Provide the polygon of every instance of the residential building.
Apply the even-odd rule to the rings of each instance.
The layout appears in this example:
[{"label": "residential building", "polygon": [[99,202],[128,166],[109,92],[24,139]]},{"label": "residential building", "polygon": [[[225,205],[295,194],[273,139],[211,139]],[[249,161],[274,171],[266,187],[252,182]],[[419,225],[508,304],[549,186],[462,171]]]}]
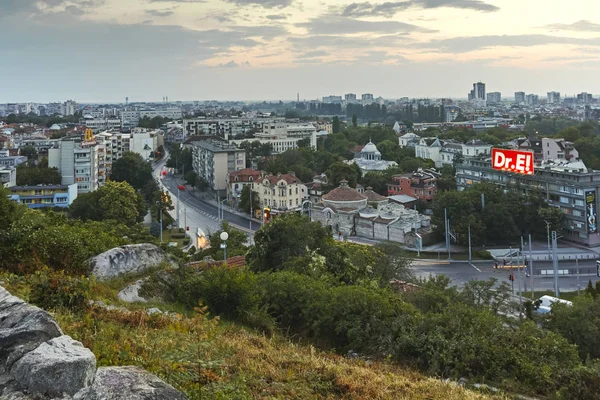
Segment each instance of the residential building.
[{"label": "residential building", "polygon": [[487,103],[501,103],[501,93],[499,92],[491,92],[487,93]]},{"label": "residential building", "polygon": [[561,102],[561,97],[560,92],[551,91],[553,92],[547,92],[547,102],[550,104],[557,104]]},{"label": "residential building", "polygon": [[515,103],[519,104],[524,103],[525,103],[525,92],[519,91],[521,92],[515,92],[514,97],[515,95]]},{"label": "residential building", "polygon": [[357,99],[357,98],[356,94],[350,93],[349,94],[345,94],[344,98],[347,103],[356,103]]},{"label": "residential building", "polygon": [[75,101],[71,100],[68,100],[61,105],[61,110],[60,114],[64,116],[71,116],[75,114],[77,110],[76,109],[77,105]]},{"label": "residential building", "polygon": [[423,200],[428,203],[434,199],[437,191],[437,180],[441,175],[434,170],[426,169],[420,169],[415,172],[406,174],[396,175],[392,176],[392,183],[388,185],[388,196],[404,195]]},{"label": "residential building", "polygon": [[259,193],[259,187],[263,173],[261,171],[248,168],[238,170],[229,172],[228,177],[228,192],[227,196],[235,205],[239,202],[242,191],[245,186],[249,186],[253,192]]},{"label": "residential building", "polygon": [[[270,119],[260,118],[241,118],[215,119],[198,118],[194,119],[183,119],[183,125],[184,137],[199,135],[203,135],[218,136],[226,140],[237,135],[243,135],[251,131],[262,132],[265,122],[270,122]],[[284,119],[275,119],[272,121],[284,121]]]},{"label": "residential building", "polygon": [[0,181],[3,187],[6,188],[16,186],[16,168],[14,167],[4,166],[0,166]]},{"label": "residential building", "polygon": [[460,112],[461,111],[459,107],[455,106],[446,106],[445,109],[445,122],[447,123],[455,121],[458,116],[459,116]]},{"label": "residential building", "polygon": [[210,189],[225,197],[227,190],[228,174],[233,171],[244,169],[246,164],[246,155],[245,150],[239,148],[233,144],[218,140],[205,140],[193,142],[193,167],[198,176],[206,181]]},{"label": "residential building", "polygon": [[398,137],[399,142],[399,146],[402,148],[407,147],[414,147],[420,141],[421,137],[413,132],[410,132]]},{"label": "residential building", "polygon": [[273,215],[291,212],[300,211],[305,198],[308,198],[308,192],[306,186],[298,179],[292,171],[286,174],[269,175],[263,175],[258,189],[260,200],[261,208],[269,207]]},{"label": "residential building", "polygon": [[337,104],[342,102],[342,96],[339,96],[332,95],[328,96],[324,96],[322,99],[322,102],[325,103],[333,103]]},{"label": "residential building", "polygon": [[130,147],[129,151],[136,153],[141,155],[144,160],[149,161],[154,160],[154,153],[158,146],[158,142],[160,135],[160,131],[153,131],[142,128],[134,128],[131,135],[130,143]]},{"label": "residential building", "polygon": [[478,100],[480,101],[484,101],[485,103],[486,98],[486,94],[485,83],[481,82],[477,82],[473,84],[473,88],[468,95],[468,100],[471,101],[469,102]]},{"label": "residential building", "polygon": [[183,116],[181,108],[170,108],[148,109],[131,108],[127,108],[127,109],[120,111],[119,114],[123,124],[126,124],[130,126],[137,126],[140,119],[147,118],[151,119],[157,117],[168,118],[174,120],[182,119]]},{"label": "residential building", "polygon": [[442,141],[438,138],[421,138],[415,146],[415,157],[419,158],[428,159],[432,160],[437,168],[441,167],[442,163],[440,153],[442,149]]},{"label": "residential building", "polygon": [[592,94],[590,94],[586,92],[581,92],[583,93],[577,94],[577,102],[580,103],[587,104],[592,102],[593,100]]},{"label": "residential building", "polygon": [[70,206],[77,197],[78,192],[76,183],[69,185],[48,185],[26,186],[14,186],[10,188],[11,194],[10,199],[19,204],[26,204],[29,208],[58,207],[66,208]]},{"label": "residential building", "polygon": [[536,162],[541,162],[543,159],[543,155],[542,142],[540,139],[532,138],[518,138],[511,142],[510,143],[512,148],[516,150],[526,151],[530,151],[534,153],[534,158]]},{"label": "residential building", "polygon": [[415,145],[415,156],[421,158],[433,160],[436,168],[440,168],[444,165],[453,165],[458,155],[464,158],[473,157],[478,157],[491,154],[491,150],[492,146],[483,142],[474,139],[466,143],[461,143],[450,140],[443,141],[438,138],[421,138],[418,144]]},{"label": "residential building", "polygon": [[58,169],[62,177],[61,185],[66,186],[76,183],[78,193],[87,193],[96,190],[99,184],[98,175],[98,169],[99,145],[93,140],[81,142],[70,139],[64,139],[59,142],[59,147],[50,149],[48,153],[48,164],[50,168],[54,167]]},{"label": "residential building", "polygon": [[103,118],[85,118],[80,122],[88,128],[90,128],[95,132],[106,130],[120,129],[122,125],[122,122],[120,118],[112,118],[107,117]]},{"label": "residential building", "polygon": [[535,175],[525,175],[495,170],[491,166],[491,158],[486,159],[466,159],[464,163],[457,166],[456,175],[457,186],[458,190],[464,190],[479,182],[490,182],[509,190],[515,190],[521,193],[543,195],[550,206],[559,207],[564,214],[562,235],[564,239],[586,246],[600,246],[600,236],[597,225],[598,195],[600,188],[600,171],[596,171],[586,168],[582,162],[570,163],[566,160],[544,161],[535,165]]},{"label": "residential building", "polygon": [[371,171],[382,171],[388,168],[397,166],[397,162],[383,160],[381,154],[378,150],[375,144],[373,144],[370,140],[355,156],[354,160],[345,161],[346,164],[357,164],[363,173]]},{"label": "residential building", "polygon": [[369,93],[366,93],[361,95],[361,99],[364,105],[365,104],[369,104],[373,103],[374,99],[374,98],[373,94]]},{"label": "residential building", "polygon": [[15,155],[11,156],[10,153],[9,149],[1,149],[0,152],[0,166],[13,167],[15,167],[27,161],[27,157],[23,156],[17,156]]},{"label": "residential building", "polygon": [[543,160],[547,161],[554,160],[565,160],[571,163],[579,161],[579,155],[578,151],[574,148],[573,143],[562,139],[542,138],[542,142]]},{"label": "residential building", "polygon": [[525,99],[525,103],[530,106],[534,106],[538,104],[539,104],[539,96],[537,95],[532,94],[528,94]]}]

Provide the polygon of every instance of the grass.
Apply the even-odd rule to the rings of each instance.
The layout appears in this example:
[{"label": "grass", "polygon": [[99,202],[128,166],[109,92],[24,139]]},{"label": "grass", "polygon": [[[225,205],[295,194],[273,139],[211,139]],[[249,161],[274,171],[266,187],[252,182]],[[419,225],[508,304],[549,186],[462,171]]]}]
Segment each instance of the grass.
[{"label": "grass", "polygon": [[183,241],[187,239],[187,235],[186,238],[173,238],[174,233],[175,234],[181,234],[178,229],[174,228],[170,229],[167,229],[163,230],[163,243],[176,242],[178,248],[181,248],[185,246]]},{"label": "grass", "polygon": [[[92,308],[80,313],[57,309],[53,314],[64,332],[90,348],[97,357],[98,366],[137,365],[150,371],[186,394],[191,400],[202,399],[437,399],[450,400],[504,398],[473,392],[385,361],[370,361],[347,358],[336,354],[320,351],[309,345],[298,344],[279,334],[269,336],[233,323],[225,322],[207,315],[204,307],[198,306],[194,312],[172,316],[160,315],[148,316],[140,305],[130,306],[128,311],[109,311],[99,308]],[[104,299],[114,298],[115,281],[109,285],[100,284],[97,293]],[[156,305],[164,310],[166,305]]]}]

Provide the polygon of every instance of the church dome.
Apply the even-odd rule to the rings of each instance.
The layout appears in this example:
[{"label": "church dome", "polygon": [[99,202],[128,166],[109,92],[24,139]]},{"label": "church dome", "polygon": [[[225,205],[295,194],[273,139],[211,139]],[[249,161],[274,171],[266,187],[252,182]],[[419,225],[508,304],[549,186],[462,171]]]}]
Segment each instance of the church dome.
[{"label": "church dome", "polygon": [[370,153],[381,154],[378,150],[375,144],[374,145],[370,139],[369,143],[366,144],[361,151],[361,153]]},{"label": "church dome", "polygon": [[367,197],[360,193],[356,190],[348,186],[348,182],[346,180],[342,180],[339,186],[323,196],[323,201],[326,206],[338,209],[339,208],[354,209],[356,210],[361,209],[367,206]]}]

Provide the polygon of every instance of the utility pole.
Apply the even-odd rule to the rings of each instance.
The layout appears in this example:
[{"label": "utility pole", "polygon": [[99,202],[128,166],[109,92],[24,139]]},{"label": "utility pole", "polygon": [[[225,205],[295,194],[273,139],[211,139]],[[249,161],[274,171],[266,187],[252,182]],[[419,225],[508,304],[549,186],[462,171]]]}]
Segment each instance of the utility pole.
[{"label": "utility pole", "polygon": [[187,232],[187,208],[185,204],[184,205],[184,228]]},{"label": "utility pole", "polygon": [[580,293],[580,277],[579,270],[578,259],[576,257],[576,264],[577,282],[577,289],[579,295]]},{"label": "utility pole", "polygon": [[468,226],[468,235],[469,257],[469,261],[471,264],[472,260],[472,256],[471,241],[471,236],[470,223]]},{"label": "utility pole", "polygon": [[449,225],[449,221],[447,217],[447,209],[444,209],[445,226],[446,240],[446,246],[448,254],[448,260],[450,260],[451,259],[450,246]]},{"label": "utility pole", "polygon": [[522,303],[523,305],[522,296],[522,291],[521,264],[519,258],[519,254],[520,256],[522,262],[523,260],[523,265],[525,264],[524,262],[524,258],[522,253],[523,245],[523,238],[521,235],[521,246],[517,254],[518,277],[519,283],[518,281],[519,297],[519,318],[521,318],[522,312]]},{"label": "utility pole", "polygon": [[163,241],[163,222],[162,209],[162,205],[159,210],[160,212],[160,242],[162,245]]},{"label": "utility pole", "polygon": [[180,228],[180,191],[181,191],[178,187],[177,189],[177,227]]},{"label": "utility pole", "polygon": [[557,235],[556,231],[552,231],[552,235],[553,257],[554,280],[555,297],[559,298],[559,289],[558,268],[557,247]]},{"label": "utility pole", "polygon": [[533,266],[532,249],[531,234],[529,234],[529,249],[530,261],[529,259],[530,267],[531,287],[531,295],[532,303],[534,300],[534,273]]},{"label": "utility pole", "polygon": [[483,193],[481,193],[481,199],[482,207],[482,211],[484,210],[485,206],[485,194]]},{"label": "utility pole", "polygon": [[547,235],[548,249],[549,257],[552,257],[552,255],[550,241],[550,223],[547,221],[543,221],[546,223],[547,227]]}]

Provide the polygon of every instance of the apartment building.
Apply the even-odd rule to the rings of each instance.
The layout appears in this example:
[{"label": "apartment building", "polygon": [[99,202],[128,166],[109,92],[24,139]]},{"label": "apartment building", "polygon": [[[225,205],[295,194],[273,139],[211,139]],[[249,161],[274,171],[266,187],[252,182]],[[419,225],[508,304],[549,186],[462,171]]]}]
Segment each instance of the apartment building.
[{"label": "apartment building", "polygon": [[272,214],[278,214],[282,213],[300,211],[305,197],[308,197],[307,188],[292,171],[286,174],[268,175],[263,175],[259,190],[261,208],[267,207],[270,208]]},{"label": "apartment building", "polygon": [[468,159],[462,164],[457,166],[456,179],[458,190],[464,190],[479,182],[490,182],[509,190],[513,190],[523,193],[542,193],[549,205],[560,208],[564,215],[562,235],[564,239],[583,245],[592,247],[600,245],[600,236],[597,225],[598,193],[600,189],[600,171],[588,170],[582,162],[570,163],[565,160],[558,160],[554,162],[544,161],[535,165],[535,175],[523,175],[491,169],[491,158],[485,159]]},{"label": "apartment building", "polygon": [[26,186],[15,186],[10,188],[11,194],[10,199],[18,204],[24,204],[32,209],[48,207],[60,207],[65,208],[70,206],[77,197],[78,191],[77,184],[74,183],[70,185],[48,185]]},{"label": "apartment building", "polygon": [[11,156],[10,153],[9,149],[3,149],[1,150],[0,151],[0,166],[13,167],[15,167],[27,161],[27,157],[23,156],[17,156],[15,155]]},{"label": "apartment building", "polygon": [[58,169],[61,174],[62,178],[61,184],[66,186],[76,183],[77,187],[78,193],[87,193],[96,190],[99,184],[98,175],[98,153],[99,147],[98,143],[94,141],[82,142],[71,139],[66,139],[59,142],[59,147],[50,149],[48,153],[48,163],[50,168],[54,167]]},{"label": "apartment building", "polygon": [[123,124],[126,124],[132,126],[138,126],[140,119],[147,118],[151,119],[157,117],[168,118],[174,120],[182,119],[183,115],[181,108],[173,108],[151,109],[146,109],[130,108],[118,112]]},{"label": "apartment building", "polygon": [[258,132],[262,132],[265,119],[259,118],[241,118],[219,119],[213,119],[197,118],[195,119],[183,119],[183,125],[184,137],[200,135],[218,136],[226,140],[235,136],[245,134],[251,130]]},{"label": "apartment building", "polygon": [[107,118],[85,118],[80,122],[88,128],[90,128],[95,132],[106,130],[120,129],[122,125],[122,122],[120,118],[111,118],[105,117]]},{"label": "apartment building", "polygon": [[473,140],[466,143],[461,143],[449,140],[443,141],[438,138],[421,138],[419,142],[415,145],[415,156],[434,161],[435,167],[439,168],[445,165],[453,165],[456,156],[460,155],[465,158],[472,157],[480,157],[486,155],[490,155],[492,146],[483,142],[477,140]]},{"label": "apartment building", "polygon": [[16,186],[16,167],[0,166],[0,182],[4,188],[6,188]]},{"label": "apartment building", "polygon": [[209,140],[197,141],[193,143],[193,168],[200,178],[205,180],[211,189],[220,195],[225,196],[227,192],[228,178],[228,174],[233,171],[244,169],[246,164],[246,155],[245,150],[239,148],[235,145],[221,140]]},{"label": "apartment building", "polygon": [[414,172],[406,174],[394,175],[392,178],[392,183],[388,184],[388,196],[405,195],[420,199],[428,203],[434,199],[437,191],[437,180],[441,175],[434,170],[424,169],[420,169]]}]

